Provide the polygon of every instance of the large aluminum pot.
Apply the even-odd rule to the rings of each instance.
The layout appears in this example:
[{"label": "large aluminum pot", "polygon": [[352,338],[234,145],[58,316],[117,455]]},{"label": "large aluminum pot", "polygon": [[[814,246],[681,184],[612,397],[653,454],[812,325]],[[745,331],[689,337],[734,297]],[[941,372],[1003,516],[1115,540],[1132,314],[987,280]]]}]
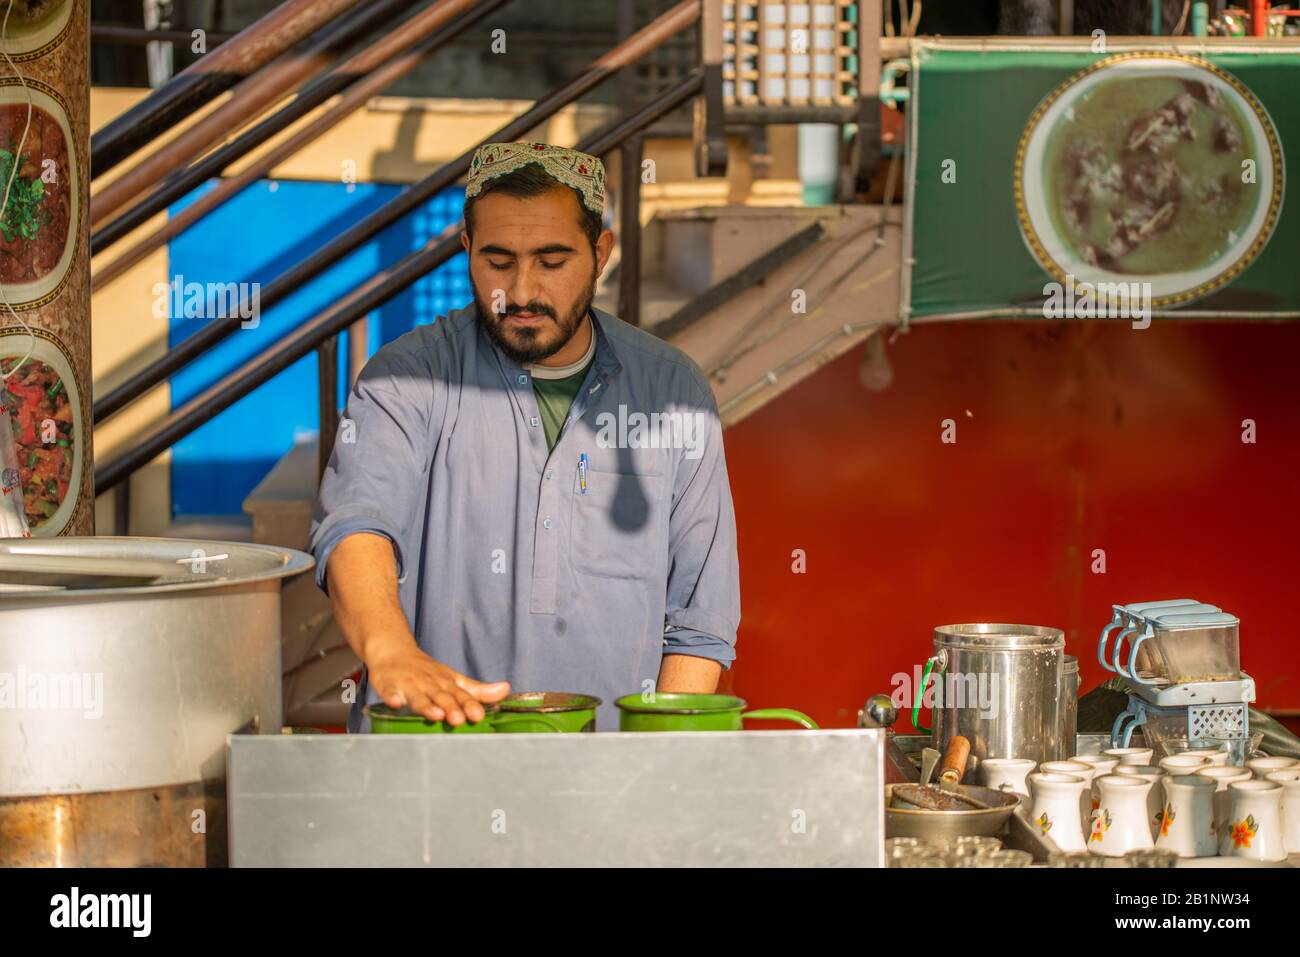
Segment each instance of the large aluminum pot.
[{"label": "large aluminum pot", "polygon": [[1059,629],[1032,625],[979,623],[940,626],[935,632],[935,668],[934,742],[942,753],[954,735],[962,735],[972,743],[966,774],[974,773],[984,758],[1026,758],[1039,762],[1058,759],[1071,754],[1063,739],[1060,699],[1064,651],[1064,633]]},{"label": "large aluminum pot", "polygon": [[1061,712],[1062,734],[1060,754],[1062,760],[1072,757],[1079,753],[1077,745],[1077,720],[1080,683],[1078,656],[1064,655],[1063,662],[1060,699],[1061,703]]},{"label": "large aluminum pot", "polygon": [[295,551],[252,544],[155,538],[70,537],[0,540],[0,797],[131,790],[224,779],[226,735],[240,728],[278,734],[281,722],[281,580],[312,568],[311,556]]}]

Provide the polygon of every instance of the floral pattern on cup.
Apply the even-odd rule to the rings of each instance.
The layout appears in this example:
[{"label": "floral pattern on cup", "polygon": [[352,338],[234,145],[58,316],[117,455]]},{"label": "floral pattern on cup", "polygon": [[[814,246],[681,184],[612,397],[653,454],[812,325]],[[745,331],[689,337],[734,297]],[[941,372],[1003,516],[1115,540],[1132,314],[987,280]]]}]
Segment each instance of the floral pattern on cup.
[{"label": "floral pattern on cup", "polygon": [[1249,848],[1259,829],[1254,815],[1248,815],[1245,819],[1231,824],[1231,837],[1234,848]]},{"label": "floral pattern on cup", "polygon": [[1111,827],[1112,819],[1109,808],[1100,815],[1093,817],[1093,828],[1090,840],[1100,842],[1103,838],[1104,833]]},{"label": "floral pattern on cup", "polygon": [[1175,821],[1176,814],[1172,806],[1167,804],[1162,812],[1157,817],[1157,823],[1160,835],[1168,837],[1170,825]]},{"label": "floral pattern on cup", "polygon": [[1035,822],[1038,826],[1042,834],[1045,835],[1051,830],[1053,823],[1046,812],[1043,812]]}]

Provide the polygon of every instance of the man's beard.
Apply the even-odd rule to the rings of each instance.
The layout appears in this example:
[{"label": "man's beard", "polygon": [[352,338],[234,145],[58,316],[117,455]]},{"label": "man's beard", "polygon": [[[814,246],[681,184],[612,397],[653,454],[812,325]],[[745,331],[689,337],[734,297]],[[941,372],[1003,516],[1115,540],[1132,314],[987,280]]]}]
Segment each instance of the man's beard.
[{"label": "man's beard", "polygon": [[[594,300],[597,274],[594,268],[589,285],[568,315],[558,319],[553,308],[536,303],[507,307],[506,314],[498,315],[489,309],[471,278],[471,283],[478,318],[494,343],[511,359],[520,364],[537,363],[550,357],[562,349],[573,337]],[[517,313],[530,313],[549,316],[553,323],[543,320],[536,326],[506,326],[507,316]]]}]

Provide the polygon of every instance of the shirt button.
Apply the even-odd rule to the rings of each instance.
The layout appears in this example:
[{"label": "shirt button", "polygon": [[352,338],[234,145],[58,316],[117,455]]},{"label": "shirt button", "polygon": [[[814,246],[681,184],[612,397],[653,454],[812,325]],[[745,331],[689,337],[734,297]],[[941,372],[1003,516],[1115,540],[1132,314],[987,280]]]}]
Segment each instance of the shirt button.
[{"label": "shirt button", "polygon": [[548,479],[552,478],[554,473],[554,469],[553,468],[546,470],[546,478]]},{"label": "shirt button", "polygon": [[537,427],[539,423],[539,418],[535,416],[530,418],[530,423],[532,427]]},{"label": "shirt button", "polygon": [[552,521],[548,518],[543,520],[543,527],[549,530],[552,526]]},{"label": "shirt button", "polygon": [[528,376],[525,374],[519,374],[517,378],[518,384],[523,385],[528,384]]}]

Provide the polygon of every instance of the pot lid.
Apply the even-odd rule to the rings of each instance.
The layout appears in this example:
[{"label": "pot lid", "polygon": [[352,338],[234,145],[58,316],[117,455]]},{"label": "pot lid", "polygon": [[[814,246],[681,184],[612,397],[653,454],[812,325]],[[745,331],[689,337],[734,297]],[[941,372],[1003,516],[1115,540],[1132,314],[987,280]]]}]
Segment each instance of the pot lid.
[{"label": "pot lid", "polygon": [[206,540],[108,536],[70,537],[0,540],[0,607],[17,599],[58,602],[83,597],[123,596],[193,589],[284,578],[312,569],[315,560],[301,551],[264,545]]},{"label": "pot lid", "polygon": [[935,641],[936,649],[943,646],[973,649],[1012,650],[1020,649],[1051,650],[1064,648],[1064,633],[1062,629],[1044,626],[1004,623],[967,623],[938,626],[935,630]]}]

